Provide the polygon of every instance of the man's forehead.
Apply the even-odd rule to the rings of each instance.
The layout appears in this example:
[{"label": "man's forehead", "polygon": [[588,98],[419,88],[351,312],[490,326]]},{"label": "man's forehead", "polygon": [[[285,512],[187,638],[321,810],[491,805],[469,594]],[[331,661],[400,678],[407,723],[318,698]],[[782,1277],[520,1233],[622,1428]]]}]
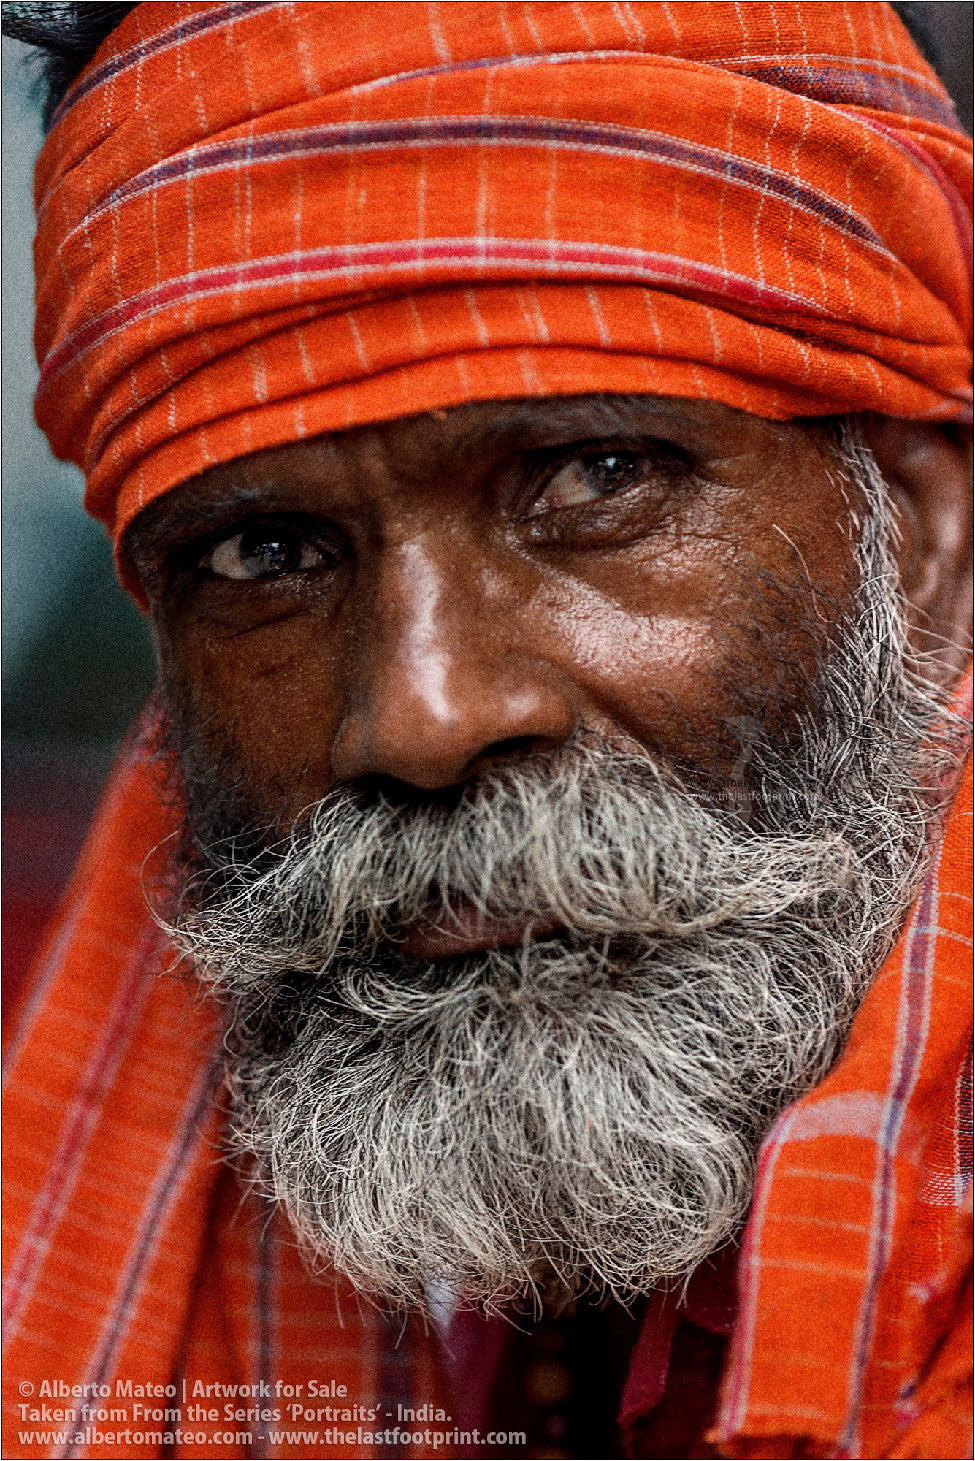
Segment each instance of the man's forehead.
[{"label": "man's forehead", "polygon": [[165,525],[178,523],[184,532],[194,522],[203,532],[231,499],[242,511],[274,507],[278,498],[293,506],[305,487],[310,493],[329,485],[351,507],[366,493],[365,474],[372,471],[394,476],[406,484],[439,481],[462,488],[472,468],[486,476],[510,459],[563,446],[665,440],[703,460],[751,457],[760,471],[767,458],[799,435],[818,443],[828,434],[828,424],[818,421],[800,424],[774,422],[713,402],[665,396],[596,393],[585,396],[526,398],[472,402],[391,419],[245,455],[208,470],[149,506],[134,522],[126,539],[130,548]]}]

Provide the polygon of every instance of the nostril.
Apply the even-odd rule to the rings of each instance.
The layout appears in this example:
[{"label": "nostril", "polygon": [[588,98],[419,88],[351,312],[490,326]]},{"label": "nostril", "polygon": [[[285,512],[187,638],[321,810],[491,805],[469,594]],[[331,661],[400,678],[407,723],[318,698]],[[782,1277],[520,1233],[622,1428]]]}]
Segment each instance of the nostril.
[{"label": "nostril", "polygon": [[489,745],[477,758],[479,763],[503,759],[513,759],[549,749],[555,744],[549,737],[527,734],[498,740]]},{"label": "nostril", "polygon": [[408,812],[417,808],[424,809],[439,807],[454,809],[464,794],[465,782],[452,783],[441,787],[425,787],[391,776],[376,774],[361,777],[341,783],[346,787],[355,792],[363,805],[371,807],[383,801],[390,807]]}]

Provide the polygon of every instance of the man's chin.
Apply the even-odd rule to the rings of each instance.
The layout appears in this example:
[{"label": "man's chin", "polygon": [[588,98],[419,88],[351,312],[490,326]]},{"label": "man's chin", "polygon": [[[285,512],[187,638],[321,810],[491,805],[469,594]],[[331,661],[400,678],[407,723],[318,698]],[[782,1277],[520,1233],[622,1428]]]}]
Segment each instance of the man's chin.
[{"label": "man's chin", "polygon": [[[771,1114],[806,1078],[788,1054],[808,1044],[803,993],[779,1007],[779,1024],[743,1041],[742,1026],[757,1028],[771,992],[745,967],[735,976],[701,958],[663,968],[657,941],[623,938],[630,962],[616,957],[610,940],[595,945],[558,935],[431,961],[338,962],[327,979],[306,984],[287,1020],[296,1037],[283,1052],[254,1029],[252,1008],[239,1023],[233,1081],[241,1145],[256,1157],[266,1190],[285,1205],[306,1249],[370,1295],[422,1310],[430,1282],[447,1284],[462,1301],[496,1310],[520,1299],[585,1292],[628,1301],[666,1279],[681,1278],[735,1233],[748,1207],[756,1148]],[[263,1010],[267,1034],[281,1030],[280,1008]]]}]

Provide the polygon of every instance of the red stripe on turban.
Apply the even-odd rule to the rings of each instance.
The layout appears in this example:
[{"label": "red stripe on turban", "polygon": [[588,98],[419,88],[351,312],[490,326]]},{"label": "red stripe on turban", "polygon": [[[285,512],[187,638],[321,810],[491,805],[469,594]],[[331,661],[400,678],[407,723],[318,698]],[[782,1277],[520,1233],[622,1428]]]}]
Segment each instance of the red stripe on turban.
[{"label": "red stripe on turban", "polygon": [[154,4],[135,7],[65,98],[37,165],[38,417],[56,452],[85,466],[90,509],[118,536],[144,503],[211,465],[296,438],[476,399],[605,391],[663,393],[714,399],[773,419],[856,410],[947,420],[964,418],[970,401],[968,203],[971,151],[942,88],[887,4]]}]

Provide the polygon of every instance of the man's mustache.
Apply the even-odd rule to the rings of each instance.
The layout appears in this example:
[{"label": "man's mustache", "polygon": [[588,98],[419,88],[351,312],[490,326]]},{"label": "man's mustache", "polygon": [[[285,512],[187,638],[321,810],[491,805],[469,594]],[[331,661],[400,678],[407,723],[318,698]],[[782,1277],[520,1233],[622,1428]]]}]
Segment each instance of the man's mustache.
[{"label": "man's mustache", "polygon": [[[492,769],[449,803],[397,800],[390,792],[339,787],[309,810],[259,871],[231,860],[208,897],[205,879],[191,895],[207,907],[207,962],[243,966],[258,948],[282,970],[321,973],[340,957],[408,954],[411,930],[434,921],[448,932],[463,912],[490,925],[534,922],[564,938],[590,942],[625,937],[689,938],[748,915],[758,920],[837,891],[857,876],[849,846],[840,834],[789,836],[751,833],[734,811],[690,790],[647,756],[624,750],[591,731],[579,731],[566,746]],[[182,923],[181,937],[193,941],[193,912]]]}]

